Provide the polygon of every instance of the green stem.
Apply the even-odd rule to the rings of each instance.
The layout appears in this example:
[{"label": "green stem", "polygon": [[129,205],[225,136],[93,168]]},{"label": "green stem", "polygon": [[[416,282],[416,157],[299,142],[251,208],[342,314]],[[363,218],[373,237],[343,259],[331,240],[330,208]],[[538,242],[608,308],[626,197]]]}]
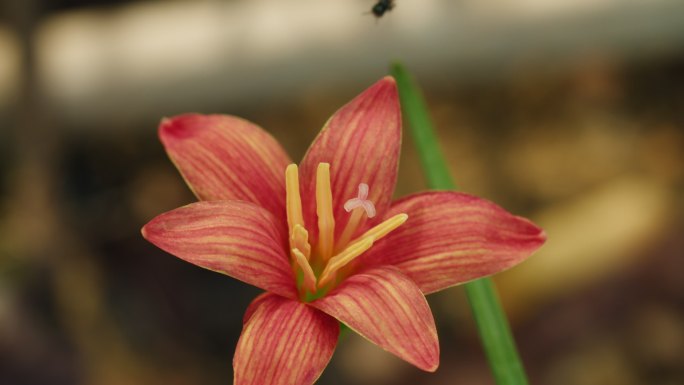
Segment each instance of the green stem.
[{"label": "green stem", "polygon": [[[497,385],[527,385],[526,375],[515,345],[506,316],[501,307],[494,284],[490,278],[483,278],[464,285],[474,318]],[[433,189],[452,190],[456,188],[438,144],[428,112],[420,90],[404,67],[398,63],[394,63],[391,71],[397,82],[403,111],[409,125],[429,187]]]}]

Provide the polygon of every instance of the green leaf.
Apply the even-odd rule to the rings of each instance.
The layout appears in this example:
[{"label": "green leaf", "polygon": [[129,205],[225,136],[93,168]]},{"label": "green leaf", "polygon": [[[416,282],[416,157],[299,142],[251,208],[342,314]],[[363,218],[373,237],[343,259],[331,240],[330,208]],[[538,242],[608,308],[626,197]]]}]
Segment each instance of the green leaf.
[{"label": "green leaf", "polygon": [[[464,285],[470,305],[493,375],[498,385],[527,385],[526,375],[515,345],[506,316],[502,309],[494,284],[490,278],[483,278]],[[420,157],[420,161],[429,187],[433,189],[448,190],[457,189],[450,174],[445,160],[440,149],[421,91],[405,68],[399,62],[392,65],[391,72],[397,82],[403,113],[409,124],[410,130]]]}]

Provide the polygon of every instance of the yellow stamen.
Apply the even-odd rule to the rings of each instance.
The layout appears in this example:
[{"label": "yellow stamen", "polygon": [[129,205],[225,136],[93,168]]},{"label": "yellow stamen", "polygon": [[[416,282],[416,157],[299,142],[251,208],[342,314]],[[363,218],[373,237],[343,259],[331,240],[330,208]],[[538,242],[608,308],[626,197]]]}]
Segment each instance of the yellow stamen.
[{"label": "yellow stamen", "polygon": [[337,255],[330,259],[323,271],[319,279],[318,286],[322,287],[333,279],[336,272],[367,250],[378,240],[382,238],[403,224],[408,218],[407,214],[402,213],[394,216],[386,220],[365,232],[357,241],[350,245]]},{"label": "yellow stamen", "polygon": [[337,271],[367,250],[372,246],[374,241],[372,237],[368,237],[356,242],[348,247],[339,254],[330,259],[330,260],[324,269],[319,278],[318,286],[321,287],[325,285],[331,281]]},{"label": "yellow stamen", "polygon": [[291,249],[291,253],[294,258],[296,263],[301,269],[303,273],[304,283],[304,288],[313,294],[316,290],[316,278],[312,268],[307,259],[305,255],[297,249]]},{"label": "yellow stamen", "polygon": [[351,240],[354,233],[357,229],[362,220],[365,216],[365,209],[358,207],[353,210],[349,219],[341,235],[336,243],[338,248],[340,249],[346,246]]},{"label": "yellow stamen", "polygon": [[298,168],[296,164],[291,164],[287,166],[285,174],[286,190],[286,211],[289,229],[292,231],[296,225],[304,226],[301,199],[299,187]]},{"label": "yellow stamen", "polygon": [[320,163],[317,168],[316,183],[316,198],[319,234],[318,235],[318,250],[323,260],[326,261],[332,256],[334,243],[334,230],[335,224],[332,205],[332,194],[330,180],[330,165],[327,163]]},{"label": "yellow stamen", "polygon": [[307,261],[310,259],[311,252],[311,248],[308,242],[308,232],[302,225],[296,224],[291,232],[290,239],[290,243],[291,247],[298,250],[306,257]]},{"label": "yellow stamen", "polygon": [[371,237],[377,241],[385,236],[389,233],[397,228],[401,225],[408,219],[408,215],[404,213],[398,214],[386,220],[370,229],[360,236],[361,240],[367,237]]}]

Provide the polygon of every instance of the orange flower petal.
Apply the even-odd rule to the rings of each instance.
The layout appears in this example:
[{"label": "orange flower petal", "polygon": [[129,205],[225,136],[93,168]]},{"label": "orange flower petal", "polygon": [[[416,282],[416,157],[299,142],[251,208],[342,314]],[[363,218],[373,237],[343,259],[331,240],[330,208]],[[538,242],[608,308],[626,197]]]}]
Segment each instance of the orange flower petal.
[{"label": "orange flower petal", "polygon": [[277,216],[284,215],[285,190],[284,185],[284,173],[286,166],[292,162],[277,141],[261,128],[245,120],[233,116],[188,114],[162,120],[159,129],[159,134],[169,156],[199,200],[244,200],[266,208]]},{"label": "orange flower petal", "polygon": [[286,249],[287,241],[284,227],[280,226],[272,214],[262,208],[248,202],[234,201],[215,201],[213,202],[197,202],[159,215],[143,227],[142,234],[146,239],[160,248],[182,259],[207,269],[220,272],[268,291],[292,298],[297,298],[294,275],[290,265]]},{"label": "orange flower petal", "polygon": [[235,385],[309,385],[314,383],[327,365],[332,356],[339,334],[339,324],[335,319],[301,302],[269,294],[264,297],[257,297],[259,304],[245,324],[237,346],[233,362]]},{"label": "orange flower petal", "polygon": [[372,342],[423,370],[435,371],[439,363],[439,347],[435,324],[426,299],[417,286],[397,268],[389,266],[367,270],[346,279],[334,290],[324,297],[310,304],[332,316]]},{"label": "orange flower petal", "polygon": [[358,261],[359,266],[384,265],[396,265],[427,294],[475,279],[494,274],[511,267],[527,258],[545,242],[546,237],[543,230],[525,218],[515,216],[491,202],[467,194],[452,192],[429,192],[409,196],[394,203],[386,217],[401,213],[409,214],[407,222],[380,241]]},{"label": "orange flower petal", "polygon": [[[335,239],[339,239],[351,215],[343,209],[347,200],[357,197],[359,184],[366,183],[369,187],[368,199],[374,203],[379,216],[382,216],[389,206],[396,182],[399,152],[401,141],[401,114],[396,85],[393,78],[386,77],[369,88],[335,113],[326,124],[309,149],[300,165],[300,179],[305,220],[307,224],[316,223],[315,191],[316,171],[319,163],[326,162],[330,164],[331,183],[333,198],[333,210],[335,221]],[[317,240],[317,230],[313,236]],[[377,218],[371,221],[377,224]]]}]

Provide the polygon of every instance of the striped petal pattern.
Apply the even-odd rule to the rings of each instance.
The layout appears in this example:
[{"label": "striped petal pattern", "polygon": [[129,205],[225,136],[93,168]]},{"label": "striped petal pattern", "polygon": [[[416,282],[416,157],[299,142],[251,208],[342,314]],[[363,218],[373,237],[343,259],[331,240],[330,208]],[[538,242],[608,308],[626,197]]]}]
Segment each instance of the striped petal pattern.
[{"label": "striped petal pattern", "polygon": [[310,385],[316,381],[331,358],[339,336],[339,325],[335,319],[303,303],[274,295],[269,295],[260,299],[259,305],[244,326],[236,350],[233,362],[235,385]]},{"label": "striped petal pattern", "polygon": [[285,247],[287,238],[282,227],[268,211],[251,203],[238,201],[215,201],[213,202],[197,202],[159,215],[143,227],[142,234],[146,239],[160,248],[182,259],[207,269],[219,272],[266,290],[290,298],[297,298],[294,276],[289,263]]},{"label": "striped petal pattern", "polygon": [[291,160],[275,139],[259,127],[245,120],[233,116],[188,114],[162,120],[159,129],[159,136],[169,156],[199,200],[244,200],[258,205],[267,209],[278,216],[284,215],[284,170]]},{"label": "striped petal pattern", "polygon": [[[288,174],[288,213],[286,213],[285,171],[291,161],[278,143],[266,132],[250,122],[233,116],[189,114],[162,120],[158,133],[167,153],[200,201],[160,215],[143,227],[142,235],[161,249],[201,267],[225,274],[267,291],[254,299],[243,316],[243,328],[233,360],[235,385],[312,385],[319,377],[332,356],[339,334],[339,321],[377,345],[425,371],[435,371],[439,364],[439,346],[435,323],[424,295],[461,283],[502,271],[524,260],[544,243],[546,234],[529,220],[513,215],[489,201],[456,192],[433,192],[415,195],[390,203],[396,182],[401,138],[401,113],[396,83],[391,77],[385,77],[344,106],[329,119],[301,161],[298,174]],[[316,288],[298,288],[297,275],[309,271],[308,282],[315,287],[315,273],[322,290],[331,290],[322,297],[306,304],[302,299]],[[359,255],[360,246],[345,249],[360,233],[390,218],[394,218],[370,231],[361,245],[374,246]],[[332,275],[324,263],[349,263]],[[295,247],[296,266],[290,260],[290,241]],[[335,254],[349,259],[327,259]],[[316,223],[323,229],[320,240]]]},{"label": "striped petal pattern", "polygon": [[333,195],[333,212],[336,224],[335,237],[339,237],[349,218],[349,214],[343,209],[346,201],[357,196],[358,184],[365,183],[370,187],[368,197],[375,205],[379,217],[388,209],[396,183],[401,137],[401,113],[395,81],[390,77],[386,77],[375,84],[340,109],[331,117],[310,147],[300,165],[301,185],[305,223],[316,223],[315,191],[316,169],[319,163],[325,162],[330,164],[331,184]]},{"label": "striped petal pattern", "polygon": [[404,225],[391,233],[363,256],[359,264],[364,266],[383,265],[393,265],[399,268],[420,287],[425,295],[478,278],[494,274],[511,267],[528,257],[542,245],[546,238],[544,231],[525,218],[515,216],[489,201],[466,194],[453,192],[429,192],[406,197],[394,203],[386,217],[399,213],[408,213],[408,220]]},{"label": "striped petal pattern", "polygon": [[274,294],[268,292],[264,292],[253,299],[247,308],[243,317],[243,325],[248,322],[251,317],[261,304],[265,301],[269,300],[270,297],[274,295]]},{"label": "striped petal pattern", "polygon": [[418,287],[397,268],[390,266],[366,270],[362,273],[351,276],[325,297],[310,304],[336,318],[372,342],[423,370],[432,372],[437,369],[439,362],[439,347],[435,324],[428,303]]}]

